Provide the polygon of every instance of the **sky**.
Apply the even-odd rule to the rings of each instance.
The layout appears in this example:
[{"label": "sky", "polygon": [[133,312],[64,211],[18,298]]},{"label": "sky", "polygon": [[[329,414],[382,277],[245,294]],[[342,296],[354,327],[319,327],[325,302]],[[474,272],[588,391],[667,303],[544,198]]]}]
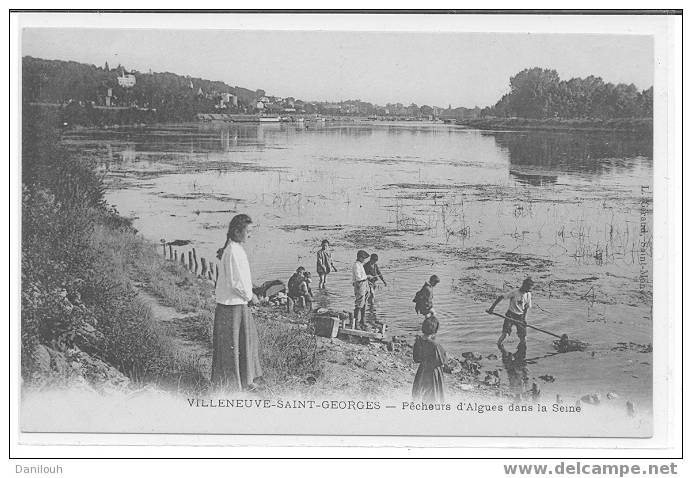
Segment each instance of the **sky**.
[{"label": "sky", "polygon": [[494,104],[509,88],[509,78],[523,69],[535,66],[557,70],[561,79],[593,75],[602,77],[606,82],[634,84],[642,90],[653,85],[654,63],[653,37],[632,35],[469,33],[443,33],[284,31],[101,29],[31,29],[22,30],[22,54],[47,59],[70,60],[102,66],[107,61],[112,68],[120,64],[127,68],[142,71],[169,72],[225,82],[230,85],[265,90],[269,95],[290,96],[308,101],[335,101],[358,99],[378,104],[395,103],[459,107],[487,106]]}]

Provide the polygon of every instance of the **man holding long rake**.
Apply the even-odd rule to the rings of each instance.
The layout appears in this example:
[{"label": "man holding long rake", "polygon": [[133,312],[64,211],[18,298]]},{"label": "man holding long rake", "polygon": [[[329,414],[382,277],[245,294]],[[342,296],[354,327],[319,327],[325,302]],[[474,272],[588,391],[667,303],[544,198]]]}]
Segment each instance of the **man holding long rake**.
[{"label": "man holding long rake", "polygon": [[520,287],[498,297],[486,312],[493,315],[495,307],[504,299],[509,299],[509,306],[505,316],[501,335],[498,340],[497,344],[500,349],[507,336],[511,334],[512,326],[516,326],[517,334],[521,345],[525,345],[526,337],[526,317],[528,310],[532,307],[531,290],[534,284],[533,280],[528,276],[522,283]]}]

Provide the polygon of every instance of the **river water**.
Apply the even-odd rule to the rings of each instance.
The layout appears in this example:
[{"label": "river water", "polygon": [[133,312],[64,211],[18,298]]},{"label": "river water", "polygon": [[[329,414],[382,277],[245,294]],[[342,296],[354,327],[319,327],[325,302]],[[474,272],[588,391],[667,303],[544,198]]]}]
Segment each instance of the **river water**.
[{"label": "river water", "polygon": [[[200,256],[212,259],[224,240],[226,227],[233,213],[250,213],[256,225],[247,247],[255,283],[277,278],[286,280],[299,264],[315,273],[315,255],[322,239],[330,239],[338,271],[330,275],[326,291],[313,284],[317,305],[352,310],[351,266],[358,248],[377,253],[388,286],[379,288],[368,320],[387,324],[391,334],[412,336],[418,332],[421,320],[413,310],[412,296],[433,272],[442,278],[435,290],[435,308],[441,321],[439,340],[452,353],[499,354],[496,345],[502,320],[483,312],[498,294],[518,285],[529,274],[535,281],[534,304],[527,321],[547,330],[591,343],[586,351],[555,355],[551,336],[529,330],[527,359],[520,372],[541,385],[545,394],[573,395],[614,392],[649,409],[652,395],[652,353],[645,347],[652,342],[652,139],[612,133],[487,132],[434,123],[325,123],[266,125],[197,124],[72,131],[65,138],[66,145],[86,155],[99,157],[108,185],[107,199],[124,215],[135,218],[134,226],[151,241],[190,239]],[[503,369],[502,361],[485,359],[485,367]],[[506,342],[508,351],[517,348],[514,333]],[[546,373],[556,378],[552,383],[537,379]]]}]

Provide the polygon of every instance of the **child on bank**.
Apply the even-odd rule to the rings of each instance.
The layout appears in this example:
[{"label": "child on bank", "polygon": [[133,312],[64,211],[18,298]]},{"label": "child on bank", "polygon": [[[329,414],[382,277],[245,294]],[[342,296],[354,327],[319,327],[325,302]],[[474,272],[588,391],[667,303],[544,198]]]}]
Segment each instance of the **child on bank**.
[{"label": "child on bank", "polygon": [[435,338],[440,324],[433,314],[429,314],[422,324],[422,336],[417,336],[413,350],[413,357],[415,362],[420,364],[414,380],[412,393],[414,401],[420,401],[438,403],[444,403],[445,389],[443,373],[443,368],[446,361],[446,353],[443,347],[437,343]]}]

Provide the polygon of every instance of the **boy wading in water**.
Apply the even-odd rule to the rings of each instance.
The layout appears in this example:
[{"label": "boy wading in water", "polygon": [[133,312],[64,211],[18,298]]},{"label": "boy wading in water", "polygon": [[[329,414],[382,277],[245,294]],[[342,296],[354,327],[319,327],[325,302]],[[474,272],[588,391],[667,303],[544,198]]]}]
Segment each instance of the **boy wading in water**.
[{"label": "boy wading in water", "polygon": [[445,389],[443,371],[443,367],[446,362],[446,353],[443,347],[435,341],[435,336],[439,328],[439,322],[432,313],[423,321],[422,328],[423,335],[416,338],[413,350],[413,357],[415,362],[420,364],[414,380],[412,394],[414,400],[438,403],[443,403],[445,398]]},{"label": "boy wading in water", "polygon": [[359,250],[357,253],[357,257],[352,270],[352,281],[354,289],[355,304],[354,305],[354,326],[365,330],[365,316],[366,298],[368,293],[370,276],[366,274],[363,264],[370,254],[363,250]]},{"label": "boy wading in water", "polygon": [[520,340],[520,344],[525,344],[526,336],[526,326],[520,324],[526,324],[526,317],[528,310],[532,307],[531,290],[534,284],[533,280],[529,277],[524,280],[520,288],[511,291],[498,297],[486,312],[492,315],[496,306],[504,299],[509,299],[509,305],[503,325],[502,332],[497,343],[498,347],[502,349],[503,343],[507,336],[511,334],[512,326],[516,327],[518,336]]},{"label": "boy wading in water", "polygon": [[416,294],[413,300],[415,304],[415,310],[418,314],[422,314],[426,317],[433,313],[434,316],[433,303],[433,288],[441,281],[437,275],[432,275],[429,279]]},{"label": "boy wading in water", "polygon": [[367,301],[370,305],[374,305],[374,294],[377,284],[378,279],[381,280],[384,285],[387,286],[387,284],[381,273],[378,265],[377,264],[378,259],[378,255],[373,253],[368,261],[363,265],[365,272],[370,278],[368,281],[368,285],[369,287]]},{"label": "boy wading in water", "polygon": [[317,253],[317,273],[319,277],[319,289],[325,289],[327,276],[331,271],[338,272],[334,265],[329,247],[330,246],[329,241],[325,239],[321,244],[321,249]]}]

